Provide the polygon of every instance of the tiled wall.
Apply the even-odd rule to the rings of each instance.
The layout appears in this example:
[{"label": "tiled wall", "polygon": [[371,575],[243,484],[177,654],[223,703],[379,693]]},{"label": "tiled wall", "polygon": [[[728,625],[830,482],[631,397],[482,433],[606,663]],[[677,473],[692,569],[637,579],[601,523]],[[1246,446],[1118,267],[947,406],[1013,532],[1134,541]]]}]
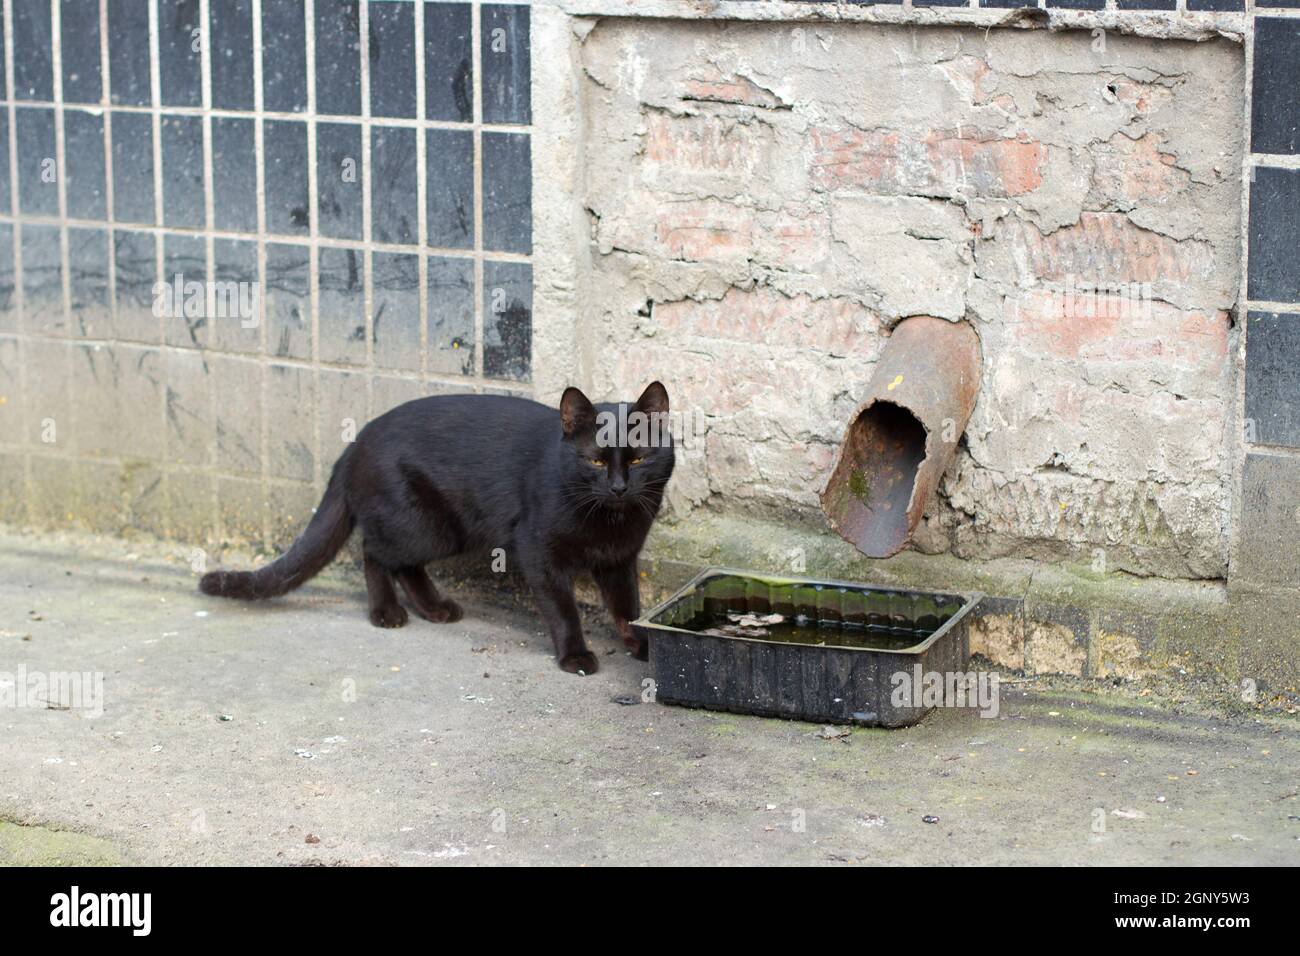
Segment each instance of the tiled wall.
[{"label": "tiled wall", "polygon": [[[0,379],[0,512],[9,520],[86,518],[94,526],[124,524],[181,536],[271,538],[288,498],[301,521],[350,431],[400,401],[439,391],[531,390],[532,234],[529,9],[527,4],[396,0],[7,0],[4,5],[4,104],[0,117]],[[211,309],[158,310],[156,292],[178,275],[184,282],[243,283],[256,315],[213,315]]]},{"label": "tiled wall", "polygon": [[1239,583],[1296,586],[1300,544],[1300,0],[1256,0],[1251,41],[1251,167],[1249,200],[1248,263],[1246,283],[1247,321],[1244,403],[1246,455],[1241,480],[1240,529],[1234,576]]}]

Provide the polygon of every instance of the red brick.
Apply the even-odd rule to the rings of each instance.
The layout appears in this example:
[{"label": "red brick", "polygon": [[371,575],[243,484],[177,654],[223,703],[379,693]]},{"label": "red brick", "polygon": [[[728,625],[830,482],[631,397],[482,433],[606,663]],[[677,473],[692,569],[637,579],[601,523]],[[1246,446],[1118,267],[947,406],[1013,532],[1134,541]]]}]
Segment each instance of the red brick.
[{"label": "red brick", "polygon": [[660,205],[656,226],[657,241],[671,258],[693,261],[703,261],[747,256],[751,250],[753,231],[753,215],[751,210],[714,200],[695,201]]}]

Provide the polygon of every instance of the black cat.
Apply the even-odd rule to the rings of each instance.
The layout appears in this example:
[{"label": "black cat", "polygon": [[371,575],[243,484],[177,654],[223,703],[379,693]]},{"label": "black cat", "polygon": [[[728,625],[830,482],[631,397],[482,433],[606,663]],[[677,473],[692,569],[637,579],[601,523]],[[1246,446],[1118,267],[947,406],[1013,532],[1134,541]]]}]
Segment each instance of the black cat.
[{"label": "black cat", "polygon": [[640,614],[637,557],[659,508],[674,465],[674,452],[667,428],[668,394],[660,382],[653,382],[635,403],[593,405],[578,388],[565,390],[558,411],[525,399],[487,396],[434,396],[405,403],[369,423],[335,464],[326,493],[303,535],[275,562],[254,572],[214,571],[203,576],[199,588],[206,594],[253,600],[283,594],[310,579],[334,558],[356,525],[361,528],[370,622],[379,627],[401,627],[409,619],[392,586],[395,576],[415,613],[433,622],[457,621],[463,614],[456,602],[440,596],[423,567],[430,561],[464,552],[502,548],[524,575],[549,626],[560,667],[569,672],[593,674],[599,667],[583,636],[573,592],[574,574],[585,569],[593,575],[626,647],[644,661],[648,649],[634,638],[630,624]]}]

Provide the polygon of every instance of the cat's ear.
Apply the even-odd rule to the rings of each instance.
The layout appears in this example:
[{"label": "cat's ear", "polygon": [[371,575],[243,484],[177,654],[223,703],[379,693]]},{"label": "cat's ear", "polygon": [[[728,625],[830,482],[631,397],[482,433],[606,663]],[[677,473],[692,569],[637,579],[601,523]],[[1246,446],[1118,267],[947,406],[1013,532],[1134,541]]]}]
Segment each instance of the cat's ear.
[{"label": "cat's ear", "polygon": [[659,381],[655,381],[646,387],[636,404],[636,408],[641,412],[652,415],[659,414],[667,414],[669,410],[669,398],[665,387]]},{"label": "cat's ear", "polygon": [[563,433],[567,437],[582,433],[594,427],[595,421],[595,407],[577,387],[567,387],[563,394],[560,403],[560,410]]}]

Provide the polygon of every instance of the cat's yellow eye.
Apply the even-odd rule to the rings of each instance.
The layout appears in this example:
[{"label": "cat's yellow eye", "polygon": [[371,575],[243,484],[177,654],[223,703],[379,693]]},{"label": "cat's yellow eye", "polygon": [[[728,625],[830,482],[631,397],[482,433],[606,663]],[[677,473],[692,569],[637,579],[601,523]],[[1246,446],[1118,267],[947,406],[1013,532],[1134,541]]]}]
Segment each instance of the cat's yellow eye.
[{"label": "cat's yellow eye", "polygon": [[636,457],[631,459],[629,463],[631,465],[639,465],[644,461],[644,457]]},{"label": "cat's yellow eye", "polygon": [[589,459],[589,463],[594,467],[605,467],[606,463],[602,459],[598,458]]}]

